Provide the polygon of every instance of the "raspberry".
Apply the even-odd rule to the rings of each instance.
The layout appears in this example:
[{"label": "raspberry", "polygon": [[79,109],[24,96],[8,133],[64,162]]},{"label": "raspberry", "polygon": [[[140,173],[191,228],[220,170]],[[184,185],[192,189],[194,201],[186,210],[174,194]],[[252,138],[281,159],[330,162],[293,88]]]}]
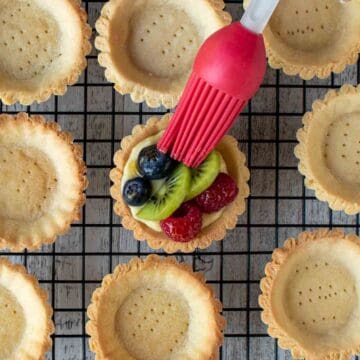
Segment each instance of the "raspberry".
[{"label": "raspberry", "polygon": [[192,202],[188,202],[183,204],[173,215],[166,219],[160,222],[161,227],[164,232],[168,237],[177,242],[188,242],[194,238],[201,231],[202,225],[202,215],[200,209]]},{"label": "raspberry", "polygon": [[213,184],[206,190],[195,198],[195,200],[200,209],[205,213],[210,213],[218,211],[227,205],[234,201],[239,191],[237,185],[233,179],[228,175],[224,173],[220,173],[217,177]]}]

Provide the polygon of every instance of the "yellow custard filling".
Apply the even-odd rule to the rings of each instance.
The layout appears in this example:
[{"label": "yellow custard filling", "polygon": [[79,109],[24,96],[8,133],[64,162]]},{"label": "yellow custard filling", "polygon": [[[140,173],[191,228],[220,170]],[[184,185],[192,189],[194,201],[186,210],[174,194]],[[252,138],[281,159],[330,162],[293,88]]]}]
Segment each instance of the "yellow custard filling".
[{"label": "yellow custard filling", "polygon": [[[143,148],[153,145],[157,143],[161,137],[163,133],[163,131],[155,135],[145,139],[136,145],[132,150],[128,160],[125,166],[121,186],[121,192],[124,186],[127,181],[136,177],[140,176],[137,167],[137,161],[139,154]],[[133,217],[140,222],[142,222],[153,230],[158,232],[162,232],[159,221],[149,221],[141,219],[137,215],[143,206],[134,207],[128,205],[131,211]],[[220,218],[223,212],[223,208],[220,211],[209,214],[202,214],[202,228],[206,227],[213,223]],[[151,180],[153,191],[155,192],[162,186],[165,180]],[[228,173],[225,162],[220,153],[221,164],[220,168],[220,172]]]}]

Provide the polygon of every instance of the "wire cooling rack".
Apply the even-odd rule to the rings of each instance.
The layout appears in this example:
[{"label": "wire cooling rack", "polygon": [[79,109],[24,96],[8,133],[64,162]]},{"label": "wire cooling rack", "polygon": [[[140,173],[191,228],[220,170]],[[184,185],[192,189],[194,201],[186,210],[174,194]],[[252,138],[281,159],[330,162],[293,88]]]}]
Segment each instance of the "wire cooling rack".
[{"label": "wire cooling rack", "polygon": [[[316,200],[312,191],[306,190],[303,185],[303,179],[297,170],[297,162],[292,151],[296,143],[295,132],[300,127],[302,114],[311,108],[312,101],[322,96],[331,88],[336,88],[347,82],[354,84],[360,83],[360,64],[348,67],[345,72],[325,80],[316,80],[305,82],[296,77],[287,77],[282,72],[268,69],[265,81],[255,98],[250,102],[231,132],[239,141],[240,147],[246,153],[251,174],[251,195],[247,204],[247,212],[240,217],[237,227],[229,233],[224,241],[213,245],[208,249],[190,254],[178,254],[178,258],[193,265],[194,270],[204,271],[208,280],[214,287],[224,306],[224,315],[227,320],[224,345],[220,352],[221,359],[232,360],[237,359],[260,360],[290,359],[290,354],[279,349],[276,342],[267,335],[265,326],[261,323],[258,303],[259,283],[265,265],[275,247],[281,245],[288,236],[296,236],[300,231],[316,228],[339,227],[349,231],[359,233],[359,216],[348,216],[330,211],[326,204]],[[83,146],[90,184],[87,193],[87,201],[82,213],[82,220],[72,226],[70,233],[58,239],[55,244],[46,246],[35,252],[12,253],[1,252],[13,261],[24,264],[40,281],[41,285],[48,290],[50,301],[54,309],[54,318],[56,329],[53,348],[48,355],[48,359],[90,359],[94,358],[88,347],[88,339],[85,333],[86,311],[91,294],[100,283],[103,276],[112,271],[119,262],[127,262],[132,256],[146,256],[153,251],[144,244],[133,240],[132,234],[121,227],[119,219],[112,212],[113,201],[109,195],[110,182],[108,174],[112,166],[112,158],[123,136],[130,134],[132,127],[139,123],[144,123],[149,117],[164,114],[164,109],[151,109],[144,105],[133,104],[129,98],[120,96],[103,77],[103,70],[98,66],[95,49],[88,58],[88,67],[79,82],[68,90],[65,96],[51,99],[46,103],[29,107],[1,105],[1,111],[12,114],[22,110],[32,114],[40,114],[59,123],[63,129],[71,132],[77,142]],[[104,1],[88,0],[83,3],[88,12],[90,23],[93,27]],[[242,1],[225,1],[234,19],[239,19],[242,13]]]}]

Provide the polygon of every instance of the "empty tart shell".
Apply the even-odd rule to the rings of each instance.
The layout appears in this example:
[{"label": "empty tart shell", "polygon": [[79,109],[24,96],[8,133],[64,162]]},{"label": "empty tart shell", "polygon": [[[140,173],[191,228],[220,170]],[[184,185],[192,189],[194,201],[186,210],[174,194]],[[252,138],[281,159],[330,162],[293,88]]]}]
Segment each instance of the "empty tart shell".
[{"label": "empty tart shell", "polygon": [[327,93],[324,99],[315,101],[313,105],[313,111],[306,113],[303,119],[304,127],[298,131],[297,136],[299,143],[295,149],[295,154],[299,160],[299,170],[305,177],[305,183],[308,188],[315,190],[316,197],[323,201],[327,201],[333,210],[342,210],[351,215],[360,213],[360,181],[359,177],[360,169],[360,87],[354,87],[350,85],[345,85],[338,91],[332,90]]},{"label": "empty tart shell", "polygon": [[60,127],[56,123],[48,122],[41,116],[31,116],[21,113],[14,117],[9,115],[0,115],[0,248],[9,248],[14,251],[37,248],[42,244],[54,242],[56,236],[65,233],[69,228],[71,223],[80,218],[80,210],[85,200],[84,191],[87,185],[85,174],[86,168],[82,159],[80,146],[74,145],[70,135],[60,131]]},{"label": "empty tart shell", "polygon": [[176,107],[190,74],[195,56],[200,46],[207,37],[224,26],[230,23],[231,19],[230,15],[222,10],[226,4],[221,0],[172,0],[164,2],[163,0],[110,0],[102,9],[101,15],[96,24],[96,28],[99,34],[95,42],[96,49],[100,50],[99,63],[106,68],[105,75],[108,80],[115,84],[115,89],[122,94],[130,94],[133,101],[137,103],[146,101],[149,107],[156,107],[163,105],[168,108]]},{"label": "empty tart shell", "polygon": [[221,216],[215,221],[202,229],[198,236],[186,243],[173,241],[162,232],[155,231],[143,223],[134,218],[129,207],[123,200],[121,190],[121,186],[124,169],[133,149],[137,144],[154,135],[158,134],[166,128],[171,118],[172,114],[167,114],[161,119],[155,117],[148,120],[147,125],[138,125],[133,128],[132,135],[125,137],[121,143],[121,148],[115,155],[114,160],[116,168],[111,171],[110,177],[114,184],[111,188],[111,195],[116,201],[114,208],[115,213],[122,217],[122,224],[126,229],[133,230],[135,239],[140,240],[146,240],[149,246],[154,249],[163,249],[168,253],[173,253],[177,251],[187,252],[191,252],[198,248],[206,248],[210,246],[213,241],[222,240],[226,235],[226,231],[236,227],[238,216],[244,213],[246,209],[246,198],[250,195],[249,187],[247,183],[250,177],[249,171],[245,164],[247,159],[244,154],[239,150],[237,140],[231,136],[225,136],[216,148],[223,158],[226,164],[229,175],[235,180],[239,189],[239,193],[233,202],[224,208]]},{"label": "empty tart shell", "polygon": [[129,263],[117,266],[113,273],[105,277],[100,288],[96,289],[92,296],[92,300],[87,312],[90,319],[86,327],[87,332],[90,336],[90,349],[96,353],[96,359],[146,360],[185,359],[197,359],[201,360],[216,359],[218,355],[218,350],[223,341],[222,331],[225,324],[224,318],[220,314],[222,307],[220,302],[214,298],[214,290],[205,284],[205,279],[201,273],[194,273],[189,265],[183,263],[179,264],[172,258],[161,258],[155,255],[151,255],[144,259],[134,258]]},{"label": "empty tart shell", "polygon": [[18,102],[24,105],[29,105],[33,103],[46,101],[52,94],[62,95],[66,92],[67,86],[75,83],[86,65],[86,56],[91,50],[89,39],[91,35],[91,29],[87,24],[87,14],[80,6],[80,0],[54,0],[50,1],[36,0],[0,0],[0,98],[4,104],[12,104]]},{"label": "empty tart shell", "polygon": [[[272,68],[278,69],[282,68],[287,75],[299,75],[303,79],[308,80],[316,76],[320,78],[327,78],[332,72],[339,73],[343,71],[347,65],[353,64],[357,61],[360,50],[360,24],[358,20],[360,15],[360,0],[354,0],[342,3],[338,0],[282,0],[279,4],[264,32],[264,35],[269,63]],[[246,5],[251,0],[245,0]]]},{"label": "empty tart shell", "polygon": [[54,326],[51,319],[52,315],[52,310],[47,301],[47,294],[44,290],[40,288],[38,281],[32,276],[28,274],[23,266],[11,264],[6,258],[0,258],[0,327],[1,331],[0,338],[0,359],[20,359],[24,360],[41,359],[45,359],[46,352],[50,349],[52,342],[50,336],[54,331]]},{"label": "empty tart shell", "polygon": [[279,340],[279,345],[285,349],[290,349],[294,358],[298,359],[321,360],[345,360],[360,352],[360,273],[358,265],[360,261],[360,239],[354,234],[345,235],[342,231],[321,230],[321,231],[301,233],[297,239],[291,238],[286,241],[283,247],[275,250],[272,256],[272,261],[267,264],[265,269],[266,277],[262,279],[260,285],[262,293],[259,298],[260,305],[263,309],[262,319],[268,326],[268,333]]}]

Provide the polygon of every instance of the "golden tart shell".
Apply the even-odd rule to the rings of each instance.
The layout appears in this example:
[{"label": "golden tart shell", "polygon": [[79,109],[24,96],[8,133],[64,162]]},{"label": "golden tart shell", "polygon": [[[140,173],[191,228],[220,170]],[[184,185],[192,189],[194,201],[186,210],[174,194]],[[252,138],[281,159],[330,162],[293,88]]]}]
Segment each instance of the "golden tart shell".
[{"label": "golden tart shell", "polygon": [[[357,61],[360,50],[360,24],[358,20],[360,13],[360,0],[353,0],[343,4],[338,0],[304,0],[300,1],[294,0],[281,0],[264,32],[264,36],[269,64],[272,68],[281,69],[288,75],[299,75],[302,79],[309,80],[314,77],[325,78],[329,77],[331,72],[340,73],[349,65],[353,64]],[[244,5],[248,4],[251,0],[245,0]]]},{"label": "golden tart shell", "polygon": [[80,210],[85,201],[84,191],[87,185],[85,164],[82,159],[82,152],[80,147],[74,144],[71,135],[61,131],[57,123],[47,122],[40,116],[29,116],[23,112],[15,116],[5,115],[0,115],[0,249],[7,248],[13,251],[19,251],[25,249],[34,249],[54,241],[57,235],[63,234],[68,231],[72,222],[80,219]]},{"label": "golden tart shell", "polygon": [[265,270],[266,277],[262,279],[260,285],[262,293],[259,298],[260,305],[263,309],[262,319],[268,326],[268,333],[274,338],[278,339],[280,347],[291,350],[292,356],[296,359],[323,360],[340,360],[347,359],[360,352],[360,304],[359,300],[360,292],[360,274],[358,265],[360,260],[360,239],[354,234],[345,235],[342,231],[321,230],[301,233],[297,239],[293,238],[286,240],[283,247],[275,250],[272,256],[272,261],[266,265]]},{"label": "golden tart shell", "polygon": [[295,154],[299,161],[299,170],[305,177],[305,183],[307,187],[314,190],[317,198],[328,202],[331,209],[336,210],[341,210],[350,215],[360,213],[360,183],[359,179],[360,165],[360,87],[354,87],[350,85],[345,85],[338,91],[332,90],[328,92],[323,100],[318,100],[313,103],[313,111],[305,114],[303,121],[304,127],[298,131],[297,136],[299,143],[295,149]]},{"label": "golden tart shell", "polygon": [[163,105],[167,108],[172,108],[177,105],[191,71],[194,58],[200,46],[207,37],[224,26],[230,23],[231,19],[230,15],[222,10],[226,4],[221,0],[170,0],[165,3],[160,0],[110,0],[104,6],[95,27],[100,35],[96,38],[95,45],[100,52],[98,59],[101,66],[106,67],[105,74],[108,81],[115,84],[115,89],[122,94],[130,94],[133,101],[137,103],[146,101],[148,107],[157,107]]},{"label": "golden tart shell", "polygon": [[246,209],[246,199],[250,193],[249,187],[247,183],[250,177],[249,171],[245,164],[246,158],[244,154],[239,150],[237,140],[231,136],[225,136],[216,148],[222,156],[227,166],[229,175],[236,181],[239,189],[239,193],[233,203],[224,208],[223,212],[220,218],[208,226],[202,229],[199,235],[191,241],[186,243],[176,242],[168,238],[164,233],[155,231],[133,217],[129,208],[123,200],[121,192],[121,185],[123,172],[132,150],[137,144],[147,138],[159,133],[166,128],[171,118],[172,114],[166,114],[160,119],[155,117],[149,119],[146,125],[138,125],[133,128],[132,135],[125,137],[121,143],[121,149],[114,155],[115,168],[110,172],[110,177],[114,184],[111,188],[111,195],[116,201],[114,208],[115,213],[122,218],[122,223],[125,228],[134,232],[135,239],[140,240],[146,240],[149,246],[154,249],[163,249],[168,253],[173,253],[177,251],[187,252],[191,252],[198,248],[206,248],[210,246],[212,242],[222,240],[226,235],[226,231],[236,227],[238,216],[244,213]]},{"label": "golden tart shell", "polygon": [[20,359],[24,360],[41,359],[45,359],[46,352],[50,349],[52,342],[50,336],[54,331],[54,326],[51,319],[52,315],[52,310],[47,301],[47,294],[44,290],[40,288],[38,281],[32,276],[28,274],[23,266],[10,263],[7,259],[1,257],[0,262],[0,326],[1,330],[0,341],[0,359]]},{"label": "golden tart shell", "polygon": [[216,359],[223,340],[224,319],[220,314],[222,307],[220,302],[214,298],[214,290],[205,284],[205,279],[201,273],[193,273],[190,266],[184,263],[178,264],[174,258],[161,258],[155,255],[151,255],[144,259],[134,258],[129,263],[117,266],[113,274],[108,275],[103,279],[102,286],[94,291],[88,311],[89,321],[86,327],[87,332],[90,336],[90,349],[95,352],[98,359],[147,360],[158,359],[197,359],[201,360]]},{"label": "golden tart shell", "polygon": [[4,104],[8,105],[18,102],[25,106],[33,103],[46,101],[51,95],[62,95],[66,92],[67,86],[75,83],[86,66],[86,55],[90,54],[91,46],[89,41],[91,34],[91,29],[87,22],[87,13],[82,9],[78,0],[54,0],[50,1],[32,0],[25,1],[21,0],[0,0],[0,98]]}]

